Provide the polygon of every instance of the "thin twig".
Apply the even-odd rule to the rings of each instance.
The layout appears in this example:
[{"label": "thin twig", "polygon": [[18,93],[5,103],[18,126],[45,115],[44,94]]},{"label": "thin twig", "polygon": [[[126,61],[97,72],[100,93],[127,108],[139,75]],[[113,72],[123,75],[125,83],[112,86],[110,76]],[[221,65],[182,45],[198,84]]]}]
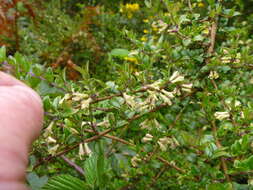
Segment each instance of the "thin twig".
[{"label": "thin twig", "polygon": [[79,166],[66,157],[67,156],[61,155],[60,157],[69,165],[74,168],[77,172],[83,176],[84,176],[85,173],[83,169]]},{"label": "thin twig", "polygon": [[184,174],[185,173],[186,173],[184,170],[178,167],[174,164],[171,163],[163,158],[159,156],[158,155],[157,159],[166,165],[172,168],[173,168],[179,172]]},{"label": "thin twig", "polygon": [[[181,173],[185,173],[185,171],[174,164],[169,163],[168,161],[159,156],[157,156],[156,159],[161,161],[162,162],[166,165],[171,167],[175,169]],[[115,140],[121,143],[129,145],[134,147],[137,145],[135,145],[117,137],[111,135],[107,135],[108,134],[104,135],[104,136],[113,140]],[[150,161],[152,157],[153,157],[156,152],[156,148],[155,150],[151,152],[151,153],[147,159],[145,159],[145,162]],[[91,130],[89,130],[89,132],[94,132]],[[145,150],[140,150],[143,151]]]},{"label": "thin twig", "polygon": [[112,129],[107,129],[109,130],[106,130],[102,132],[97,135],[87,139],[81,141],[70,147],[69,147],[62,151],[57,153],[58,154],[47,156],[49,157],[44,158],[37,163],[34,167],[34,169],[41,165],[42,163],[47,162],[51,160],[56,157],[58,157],[65,154],[66,153],[76,148],[82,143],[86,143],[94,141],[98,139],[99,139],[112,131]]},{"label": "thin twig", "polygon": [[[215,122],[216,121],[211,121],[212,128],[214,139],[215,137],[216,146],[217,146],[219,150],[220,148],[221,150],[222,146],[217,136],[217,128]],[[228,170],[226,161],[224,157],[220,157],[222,168],[226,178],[227,182],[231,182],[230,176],[228,174]]]},{"label": "thin twig", "polygon": [[187,106],[183,107],[177,115],[175,119],[172,124],[172,126],[171,124],[168,128],[170,131],[176,124],[178,120],[179,120],[183,113],[186,108],[186,107]]},{"label": "thin twig", "polygon": [[[210,45],[208,49],[207,54],[212,55],[214,53],[214,49],[216,40],[216,37],[218,25],[218,19],[219,19],[218,15],[216,15],[211,27],[210,34]],[[215,122],[215,121],[208,119],[208,116],[207,118],[210,123],[212,127],[212,129],[213,135],[215,139],[216,145],[218,148],[222,148],[222,146],[217,136],[217,128]],[[226,178],[227,182],[231,182],[231,180],[228,174],[228,170],[226,161],[223,156],[219,159],[221,160],[221,164],[224,174]],[[214,80],[211,80],[212,83],[215,89],[217,90],[218,88]],[[209,58],[208,57],[205,61],[208,65],[209,61]]]},{"label": "thin twig", "polygon": [[[229,113],[230,117],[229,117],[232,122],[232,123],[234,127],[238,126],[235,120],[234,121],[234,117],[231,111],[229,111]],[[228,106],[224,100],[224,99],[225,98],[221,97],[220,96],[221,102],[226,109],[229,110],[230,110],[229,106]],[[211,81],[215,89],[218,90],[218,87],[215,81],[212,79]]]},{"label": "thin twig", "polygon": [[209,48],[207,52],[208,54],[212,54],[214,51],[215,43],[216,39],[217,27],[218,18],[216,18],[214,22],[212,24],[210,32],[210,44]]},{"label": "thin twig", "polygon": [[159,177],[160,178],[165,171],[166,171],[167,167],[167,165],[166,165],[161,168],[163,169],[160,169],[158,173],[156,173],[158,174],[154,176],[151,181],[151,184],[147,185],[147,189],[146,187],[147,190],[149,185],[149,187],[154,187],[154,186],[157,181]]},{"label": "thin twig", "polygon": [[[131,146],[135,146],[135,145],[129,142],[124,140],[125,139],[118,138],[118,137],[107,134],[103,136],[119,142],[123,144],[130,145]],[[95,132],[92,130],[87,129],[83,130],[86,132],[93,133]]]}]

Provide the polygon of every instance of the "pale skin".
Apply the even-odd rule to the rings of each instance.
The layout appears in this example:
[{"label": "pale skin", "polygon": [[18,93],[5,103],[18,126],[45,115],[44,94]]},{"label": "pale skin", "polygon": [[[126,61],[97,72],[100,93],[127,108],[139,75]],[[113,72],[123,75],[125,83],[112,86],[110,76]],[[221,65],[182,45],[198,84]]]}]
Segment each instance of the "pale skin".
[{"label": "pale skin", "polygon": [[28,163],[28,154],[31,144],[38,136],[42,127],[43,119],[43,108],[41,99],[37,93],[23,83],[13,77],[2,72],[0,72],[0,189],[7,190],[28,190],[28,189],[24,182],[26,171],[26,167]]}]

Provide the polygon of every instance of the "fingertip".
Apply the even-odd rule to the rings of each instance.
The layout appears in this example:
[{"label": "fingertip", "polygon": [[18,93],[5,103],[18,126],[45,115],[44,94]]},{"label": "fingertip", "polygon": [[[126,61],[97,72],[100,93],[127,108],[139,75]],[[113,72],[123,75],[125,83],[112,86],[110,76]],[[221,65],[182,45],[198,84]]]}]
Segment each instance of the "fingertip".
[{"label": "fingertip", "polygon": [[1,71],[0,72],[0,86],[10,86],[17,85],[26,86],[26,85],[17,79],[12,76]]}]

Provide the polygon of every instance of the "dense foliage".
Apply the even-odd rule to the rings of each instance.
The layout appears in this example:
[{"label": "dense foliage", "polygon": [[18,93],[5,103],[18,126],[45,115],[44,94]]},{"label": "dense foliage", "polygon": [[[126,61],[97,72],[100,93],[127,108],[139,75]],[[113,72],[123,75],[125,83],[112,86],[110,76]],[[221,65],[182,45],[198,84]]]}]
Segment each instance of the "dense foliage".
[{"label": "dense foliage", "polygon": [[253,157],[252,153],[253,139],[253,70],[252,34],[253,25],[252,0],[159,0],[129,1],[103,0],[83,1],[79,0],[15,1],[0,0],[0,61],[2,70],[11,73],[37,90],[43,99],[45,111],[45,124],[40,138],[35,142],[31,153],[27,177],[27,182],[33,190],[44,189],[66,190],[97,189],[119,190],[136,189],[176,189],[241,190],[253,189]]}]

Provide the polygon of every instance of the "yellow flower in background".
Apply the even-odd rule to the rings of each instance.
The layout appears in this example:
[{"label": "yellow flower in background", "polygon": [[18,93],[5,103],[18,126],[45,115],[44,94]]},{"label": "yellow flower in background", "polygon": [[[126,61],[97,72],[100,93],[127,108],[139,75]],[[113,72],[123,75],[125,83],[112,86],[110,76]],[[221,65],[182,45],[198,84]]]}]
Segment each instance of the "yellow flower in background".
[{"label": "yellow flower in background", "polygon": [[140,40],[144,42],[148,41],[147,40],[147,37],[143,36],[142,36]]},{"label": "yellow flower in background", "polygon": [[148,23],[150,21],[147,19],[143,19],[144,24],[145,23]]},{"label": "yellow flower in background", "polygon": [[203,34],[208,35],[209,33],[209,29],[204,29],[202,32]]},{"label": "yellow flower in background", "polygon": [[139,10],[140,9],[139,4],[135,3],[133,4],[126,4],[126,6],[125,6],[127,10],[132,11],[130,12],[135,12]]},{"label": "yellow flower in background", "polygon": [[202,8],[206,5],[204,3],[200,2],[199,4],[198,2],[198,7]]},{"label": "yellow flower in background", "polygon": [[150,32],[146,29],[145,29],[142,31],[146,34]]},{"label": "yellow flower in background", "polygon": [[154,26],[152,26],[152,28],[154,32],[158,31],[158,27]]},{"label": "yellow flower in background", "polygon": [[133,16],[133,14],[132,13],[128,13],[127,16],[130,20]]},{"label": "yellow flower in background", "polygon": [[164,13],[164,16],[170,16],[170,14],[171,13],[168,12]]},{"label": "yellow flower in background", "polygon": [[121,13],[125,13],[130,20],[133,16],[133,13],[138,11],[140,8],[139,4],[137,3],[130,4],[128,3],[125,5],[121,5],[120,11]]},{"label": "yellow flower in background", "polygon": [[138,60],[134,57],[125,57],[124,60],[137,64],[138,64]]}]

